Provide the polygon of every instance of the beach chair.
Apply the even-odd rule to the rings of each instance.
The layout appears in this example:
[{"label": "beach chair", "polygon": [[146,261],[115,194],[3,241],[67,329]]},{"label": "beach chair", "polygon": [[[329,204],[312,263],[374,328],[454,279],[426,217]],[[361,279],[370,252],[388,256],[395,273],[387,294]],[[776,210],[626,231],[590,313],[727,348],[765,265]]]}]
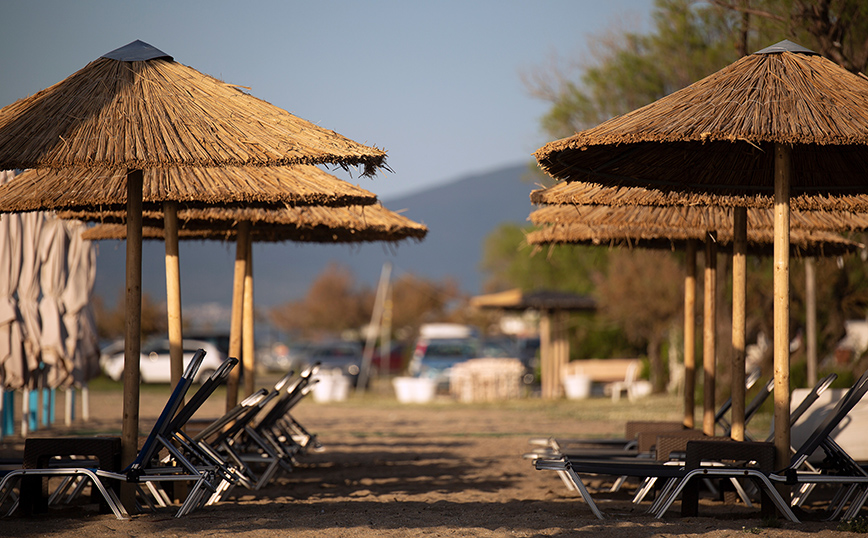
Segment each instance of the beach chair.
[{"label": "beach chair", "polygon": [[293,417],[291,411],[302,399],[310,393],[318,379],[314,377],[319,365],[315,365],[303,371],[292,385],[288,387],[284,396],[278,400],[269,412],[248,429],[248,433],[256,435],[265,440],[277,449],[292,455],[302,453],[310,449],[318,450],[322,448],[315,435],[310,432]]},{"label": "beach chair", "polygon": [[[129,515],[117,496],[113,486],[121,482],[135,484],[139,496],[148,506],[154,507],[151,497],[158,498],[162,497],[154,485],[164,482],[193,482],[189,494],[175,516],[180,517],[189,512],[201,497],[200,490],[214,488],[208,481],[209,475],[201,471],[172,445],[169,426],[182,404],[206,352],[200,349],[194,355],[172,393],[134,461],[124,469],[118,472],[83,466],[68,466],[15,470],[6,474],[0,482],[0,506],[12,491],[14,481],[34,477],[45,478],[54,476],[67,477],[81,476],[87,479],[118,519],[128,519]],[[173,465],[163,465],[159,459],[159,451],[164,448],[173,455]],[[149,490],[150,496],[142,488],[143,484]],[[187,411],[193,411],[191,406]]]},{"label": "beach chair", "polygon": [[[638,434],[651,432],[660,433],[686,429],[681,422],[669,421],[628,421],[625,426],[625,436],[621,438],[532,438],[529,443],[537,447],[532,452],[524,454],[525,459],[536,459],[540,457],[553,458],[563,454],[593,454],[589,450],[597,451],[597,457],[606,454],[612,455],[611,450],[621,450],[622,454],[612,454],[618,456],[639,455],[638,446]],[[730,411],[733,399],[729,398],[718,409],[715,414],[715,423],[724,429],[729,428],[729,424],[725,419],[726,414]],[[748,391],[759,379],[761,370],[755,369],[748,373],[745,380],[745,387]],[[748,416],[746,411],[746,422]]]},{"label": "beach chair", "polygon": [[219,500],[228,491],[237,485],[251,489],[255,487],[245,465],[241,462],[226,457],[227,453],[218,446],[212,446],[208,439],[219,439],[221,432],[225,431],[244,414],[257,406],[267,397],[268,393],[267,389],[260,389],[247,397],[222,416],[213,421],[195,435],[191,435],[183,429],[176,432],[174,436],[175,443],[204,466],[210,465],[219,470],[219,480],[210,497],[204,501],[204,505],[210,505]]},{"label": "beach chair", "polygon": [[[202,383],[198,389],[186,403],[175,414],[166,427],[164,433],[155,437],[155,442],[168,452],[160,461],[163,467],[174,465],[180,460],[182,465],[195,468],[206,476],[210,485],[215,482],[214,474],[225,476],[232,472],[220,458],[212,458],[207,454],[183,442],[184,428],[193,416],[220,385],[224,383],[238,362],[237,358],[228,358],[207,378]],[[80,494],[82,487],[88,482],[80,477],[67,477],[49,498],[49,504],[69,503]],[[144,484],[151,497],[141,496],[152,509],[155,504],[163,507],[168,506],[171,502],[170,498],[158,485],[157,481],[146,481]],[[195,493],[201,496],[201,488]],[[196,501],[191,499],[191,505]]]},{"label": "beach chair", "polygon": [[[276,399],[270,409],[261,414],[258,420],[248,422],[235,438],[232,446],[237,457],[242,459],[252,471],[254,466],[261,469],[256,475],[256,489],[260,488],[270,481],[280,469],[290,473],[297,464],[295,457],[314,441],[315,437],[290,416],[291,409],[304,397],[309,394],[317,380],[313,377],[316,372],[318,365],[304,371],[282,391],[280,397]],[[303,436],[305,445],[300,444]]]},{"label": "beach chair", "polygon": [[[791,413],[790,424],[795,424],[802,416],[817,400],[822,393],[826,391],[837,378],[837,374],[831,373],[820,380],[805,396],[800,403]],[[669,445],[664,449],[665,459],[672,462],[685,460],[686,443],[689,436],[679,435],[679,432],[668,432],[661,435],[662,443]],[[756,396],[747,407],[745,413],[745,423],[748,423],[771,392],[773,388],[773,380],[770,380]],[[656,477],[649,477],[634,498],[634,502],[641,502],[648,490],[656,484]],[[746,506],[751,507],[751,502],[744,489],[735,478],[730,480]],[[812,488],[806,484],[802,491],[802,502]],[[706,479],[705,483],[712,492],[716,494],[716,490],[710,481]],[[775,433],[771,431],[765,442],[771,442]],[[731,432],[726,430],[724,438],[728,438]],[[680,436],[684,440],[680,442],[676,441]],[[640,435],[640,447],[643,443]],[[751,440],[746,433],[746,440]],[[700,436],[693,437],[697,440]],[[810,466],[806,461],[805,465]]]},{"label": "beach chair", "polygon": [[[668,463],[636,461],[590,460],[576,460],[565,457],[557,459],[536,460],[536,469],[562,471],[571,479],[594,514],[600,519],[604,517],[595,504],[581,478],[581,474],[599,474],[617,476],[656,477],[668,480],[651,510],[659,519],[688,486],[694,487],[693,478],[747,478],[752,480],[762,493],[764,512],[772,505],[790,521],[799,522],[787,500],[783,499],[774,487],[774,483],[796,484],[819,483],[846,486],[848,493],[837,500],[834,515],[840,514],[845,503],[849,503],[846,514],[851,515],[859,511],[867,496],[868,474],[851,460],[847,461],[846,454],[829,438],[830,434],[868,390],[868,371],[851,388],[793,456],[789,465],[785,469],[773,470],[775,446],[768,442],[706,441],[688,440],[684,462]],[[803,463],[817,448],[822,448],[836,459],[845,459],[843,463],[837,462],[834,467],[835,475],[801,470]],[[696,497],[692,488],[682,501],[682,515],[694,515],[696,510]],[[723,462],[740,461],[742,466]]]},{"label": "beach chair", "polygon": [[[298,398],[296,392],[300,384],[298,380],[293,382],[294,373],[290,372],[278,381],[270,392],[263,389],[246,399],[234,409],[186,441],[192,444],[199,444],[201,449],[211,453],[227,462],[227,466],[236,471],[234,479],[226,479],[220,483],[206,504],[212,504],[224,498],[235,486],[240,485],[252,490],[260,489],[273,477],[280,465],[290,472],[292,468],[283,447],[258,434],[254,425],[257,416],[273,416],[281,412],[286,401]],[[308,369],[301,373],[300,379],[305,379],[303,385],[309,388],[311,383],[309,378],[316,369]]]}]

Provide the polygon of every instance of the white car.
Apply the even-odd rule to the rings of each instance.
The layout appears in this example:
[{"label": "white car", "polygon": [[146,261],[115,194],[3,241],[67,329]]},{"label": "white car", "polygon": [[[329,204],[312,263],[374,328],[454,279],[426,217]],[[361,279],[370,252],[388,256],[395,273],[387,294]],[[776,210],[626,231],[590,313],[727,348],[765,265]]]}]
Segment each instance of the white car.
[{"label": "white car", "polygon": [[[158,339],[144,342],[141,349],[140,370],[140,377],[142,383],[170,383],[170,366],[169,343],[168,339]],[[226,360],[226,356],[211,343],[199,340],[185,339],[183,343],[184,355],[184,369],[188,365],[194,354],[200,348],[205,350],[206,354],[197,374],[196,381],[202,381],[212,374]],[[122,347],[120,351],[110,355],[105,356],[101,362],[102,369],[111,379],[118,381],[123,378],[124,362],[124,353]]]}]

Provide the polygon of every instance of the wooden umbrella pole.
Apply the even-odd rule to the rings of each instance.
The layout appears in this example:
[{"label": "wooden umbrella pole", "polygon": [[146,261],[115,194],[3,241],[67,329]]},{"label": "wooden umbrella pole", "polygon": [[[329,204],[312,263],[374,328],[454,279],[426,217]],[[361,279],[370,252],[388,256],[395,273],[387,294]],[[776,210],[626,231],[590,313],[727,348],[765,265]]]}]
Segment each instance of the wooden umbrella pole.
[{"label": "wooden umbrella pole", "polygon": [[696,256],[697,244],[696,240],[692,239],[687,241],[685,262],[686,268],[684,298],[684,410],[683,424],[685,428],[693,428],[695,424],[695,392],[696,380],[695,347],[695,334],[696,324],[695,311],[696,289]]},{"label": "wooden umbrella pole", "polygon": [[746,295],[746,261],[747,239],[747,208],[738,206],[734,211],[732,290],[732,344],[733,348],[731,380],[731,436],[733,440],[741,441],[745,439],[745,367]]},{"label": "wooden umbrella pole", "polygon": [[[123,416],[122,421],[122,466],[126,467],[135,460],[138,448],[138,432],[140,384],[141,318],[142,236],[142,220],[143,174],[141,170],[130,170],[127,174],[127,226],[126,259],[125,324]],[[135,513],[135,488],[133,484],[122,483],[121,492],[121,501],[129,513]]]},{"label": "wooden umbrella pole", "polygon": [[705,246],[704,301],[703,358],[704,385],[703,433],[710,436],[714,435],[715,425],[715,386],[716,364],[716,310],[717,250],[717,243],[716,232],[708,232]]},{"label": "wooden umbrella pole", "polygon": [[564,395],[563,384],[563,371],[569,359],[569,351],[567,335],[567,312],[563,310],[559,310],[554,313],[555,320],[556,334],[555,341],[556,351],[555,355],[556,359],[553,371],[553,389],[554,397],[559,398]]},{"label": "wooden umbrella pole", "polygon": [[243,302],[243,335],[242,339],[243,353],[242,359],[244,378],[244,397],[251,395],[255,389],[255,344],[254,325],[255,321],[253,285],[252,241],[248,240],[245,272]]},{"label": "wooden umbrella pole", "polygon": [[551,332],[552,326],[550,312],[544,309],[541,313],[539,330],[540,334],[541,384],[542,399],[554,399],[551,389],[552,377],[552,337]]},{"label": "wooden umbrella pole", "polygon": [[[248,245],[250,238],[250,221],[240,221],[237,227],[236,248],[233,288],[229,351],[229,357],[241,358],[241,350],[244,282],[246,273],[246,266]],[[227,380],[226,411],[230,410],[238,403],[239,369],[235,368],[230,374]]]},{"label": "wooden umbrella pole", "polygon": [[790,461],[790,429],[789,340],[789,200],[791,165],[791,147],[777,143],[775,147],[775,192],[774,215],[774,336],[773,340],[774,360],[774,422],[775,426],[774,441],[776,449],[776,468],[782,468]]},{"label": "wooden umbrella pole", "polygon": [[816,260],[812,257],[807,257],[804,261],[805,268],[806,310],[806,344],[807,366],[807,382],[808,386],[814,386],[818,380],[817,336],[816,299]]},{"label": "wooden umbrella pole", "polygon": [[165,201],[163,205],[164,219],[165,258],[167,301],[168,328],[170,359],[170,374],[171,386],[175,387],[183,374],[182,313],[181,302],[178,231],[178,219],[177,215],[178,203],[173,201]]}]

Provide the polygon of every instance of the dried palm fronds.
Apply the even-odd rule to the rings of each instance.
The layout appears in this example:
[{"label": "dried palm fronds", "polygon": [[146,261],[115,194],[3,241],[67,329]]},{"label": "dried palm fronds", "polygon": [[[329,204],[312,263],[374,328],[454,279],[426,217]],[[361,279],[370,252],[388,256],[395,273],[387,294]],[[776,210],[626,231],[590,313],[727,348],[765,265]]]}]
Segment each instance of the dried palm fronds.
[{"label": "dried palm fronds", "polygon": [[134,42],[92,62],[60,82],[0,109],[0,169],[29,168],[100,167],[120,170],[158,168],[170,165],[201,166],[279,165],[329,163],[364,166],[364,174],[371,175],[384,164],[385,152],[373,147],[367,147],[291,114],[238,88],[174,61],[170,56],[158,52],[144,61],[122,61],[115,53],[141,43]]},{"label": "dried palm fronds", "polygon": [[[731,195],[727,196],[694,192],[686,193],[650,188],[618,186],[606,186],[590,182],[575,181],[571,182],[560,182],[548,188],[533,190],[530,195],[530,199],[533,204],[559,205],[564,204],[586,205],[591,204],[614,206],[703,206],[769,208],[773,208],[773,198],[769,196],[753,195]],[[868,212],[868,195],[820,195],[802,194],[790,197],[791,208],[806,211],[823,211]]]},{"label": "dried palm fronds", "polygon": [[[733,232],[733,209],[721,207],[637,206],[573,205],[556,205],[542,208],[532,212],[529,218],[534,224],[568,224],[575,223],[593,226],[634,227],[691,228],[703,231]],[[868,214],[862,213],[811,211],[792,211],[790,217],[790,229],[840,232],[868,230]],[[747,213],[748,227],[769,230],[774,228],[774,215],[772,209],[749,209]]]},{"label": "dried palm fronds", "polygon": [[[239,222],[251,222],[251,240],[268,242],[289,241],[316,242],[326,243],[343,242],[396,241],[407,239],[423,240],[428,228],[378,204],[374,205],[325,208],[317,206],[291,208],[278,210],[268,209],[232,209],[218,208],[182,210],[178,212],[179,238],[196,239],[234,239]],[[123,223],[125,216],[124,212],[109,212],[98,214],[82,212],[61,212],[60,217],[99,221],[105,223],[85,231],[83,237],[90,239],[123,239],[127,233]],[[162,213],[150,210],[144,215],[145,237],[163,238],[162,223]]]},{"label": "dried palm fronds", "polygon": [[556,178],[571,181],[591,181],[607,185],[637,186],[668,191],[703,192],[729,196],[769,196],[773,193],[774,143],[792,146],[791,195],[834,196],[868,191],[868,81],[813,53],[778,49],[747,55],[727,67],[691,85],[632,112],[619,116],[571,137],[549,143],[535,153],[542,169]]},{"label": "dried palm fronds", "polygon": [[[171,166],[143,171],[143,200],[148,208],[165,201],[175,201],[186,207],[198,207],[219,204],[263,204],[272,206],[321,205],[327,206],[372,204],[376,202],[376,194],[337,178],[312,165],[297,165],[276,167],[185,167]],[[61,209],[82,210],[89,208],[97,210],[125,209],[127,194],[127,177],[125,171],[96,168],[78,168],[74,169],[31,169],[17,176],[10,182],[0,187],[0,209],[12,212]]]},{"label": "dried palm fronds", "polygon": [[[705,240],[708,232],[700,229],[653,226],[642,226],[632,227],[620,226],[588,225],[581,223],[562,223],[560,224],[547,224],[527,234],[526,239],[527,243],[533,245],[572,244],[583,244],[616,247],[670,249],[674,250],[682,247],[682,243],[690,239]],[[794,230],[791,234],[790,248],[793,255],[800,256],[835,256],[856,251],[865,246],[831,232]],[[753,254],[768,255],[772,254],[773,238],[773,230],[761,229],[750,229],[748,233],[748,251]],[[732,244],[732,231],[718,231],[717,240],[723,251]]]}]

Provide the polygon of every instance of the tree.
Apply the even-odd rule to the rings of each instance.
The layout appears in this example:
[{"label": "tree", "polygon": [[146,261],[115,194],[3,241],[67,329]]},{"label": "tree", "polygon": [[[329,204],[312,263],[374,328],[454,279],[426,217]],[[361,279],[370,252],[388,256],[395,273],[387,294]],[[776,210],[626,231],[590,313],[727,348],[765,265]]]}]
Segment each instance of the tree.
[{"label": "tree", "polygon": [[464,301],[457,282],[453,279],[447,278],[439,282],[426,279],[410,273],[405,273],[396,280],[392,287],[392,298],[393,310],[392,316],[393,328],[401,335],[407,337],[415,336],[423,323],[441,321],[455,321],[456,306]]},{"label": "tree", "polygon": [[370,320],[374,299],[373,291],[369,287],[359,286],[355,281],[355,277],[348,268],[333,263],[329,265],[313,283],[303,299],[281,305],[272,309],[269,316],[275,325],[286,331],[299,333],[308,338],[318,338],[337,335],[348,329],[358,329]]},{"label": "tree", "polygon": [[683,269],[674,256],[667,252],[637,249],[633,250],[619,249],[611,252],[607,273],[598,275],[597,288],[598,301],[601,313],[611,321],[620,323],[626,336],[635,343],[645,343],[650,366],[651,379],[655,392],[664,391],[666,382],[660,351],[671,327],[680,321],[683,303],[682,296],[682,279]]},{"label": "tree", "polygon": [[[298,334],[305,338],[319,338],[336,335],[349,330],[357,330],[370,322],[374,301],[374,292],[372,288],[359,285],[350,269],[333,263],[314,281],[303,299],[286,303],[271,309],[269,316],[272,322],[281,329]],[[406,273],[392,283],[392,326],[397,335],[414,336],[419,325],[424,322],[448,320],[453,314],[454,305],[461,297],[457,283],[449,278],[439,283]]]},{"label": "tree", "polygon": [[487,292],[491,292],[516,287],[526,291],[531,291],[544,289],[570,291],[581,294],[591,294],[594,288],[593,276],[596,272],[604,271],[607,261],[607,252],[604,248],[568,245],[539,248],[527,245],[525,241],[526,230],[514,224],[501,224],[487,237],[483,246],[483,255],[481,266],[487,275],[484,286]]},{"label": "tree", "polygon": [[556,65],[524,77],[531,94],[550,103],[551,107],[541,120],[543,130],[554,138],[562,138],[654,101],[707,75],[735,60],[735,29],[740,18],[734,11],[712,6],[699,6],[691,0],[658,0],[653,14],[655,32],[645,35],[628,32],[609,33],[595,38],[590,63],[578,66],[580,73],[565,72]]},{"label": "tree", "polygon": [[[746,42],[752,36],[762,44],[770,44],[771,36],[784,35],[830,59],[852,72],[864,71],[868,65],[868,5],[862,0],[710,0],[712,5],[740,15]],[[744,54],[751,51],[745,46]]]},{"label": "tree", "polygon": [[[118,293],[116,305],[112,309],[108,309],[100,296],[94,296],[94,315],[99,339],[115,339],[124,337],[125,317],[125,297],[123,293]],[[142,339],[154,335],[162,335],[167,333],[168,317],[165,303],[157,303],[148,293],[142,293],[141,333]]]}]

